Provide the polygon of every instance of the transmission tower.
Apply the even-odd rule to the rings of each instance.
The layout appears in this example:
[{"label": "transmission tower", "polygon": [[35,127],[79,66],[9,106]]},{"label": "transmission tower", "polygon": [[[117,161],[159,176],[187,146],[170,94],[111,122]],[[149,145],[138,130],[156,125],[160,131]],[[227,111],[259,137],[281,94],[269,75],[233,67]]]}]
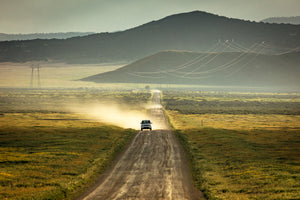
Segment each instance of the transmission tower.
[{"label": "transmission tower", "polygon": [[31,69],[31,78],[30,87],[32,88],[34,87],[34,82],[36,83],[35,85],[38,87],[36,88],[40,88],[41,87],[40,80],[40,68],[41,68],[39,64],[32,64],[31,67],[32,71]]}]

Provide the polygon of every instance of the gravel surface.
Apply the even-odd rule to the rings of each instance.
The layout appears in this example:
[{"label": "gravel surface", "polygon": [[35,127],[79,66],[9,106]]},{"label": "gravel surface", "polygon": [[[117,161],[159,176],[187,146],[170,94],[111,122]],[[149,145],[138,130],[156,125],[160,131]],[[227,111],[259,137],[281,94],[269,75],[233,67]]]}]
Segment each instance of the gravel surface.
[{"label": "gravel surface", "polygon": [[99,179],[96,184],[77,199],[84,200],[92,200],[99,199],[103,200],[122,199],[153,199],[157,200],[168,199],[182,200],[187,199],[204,199],[202,193],[194,188],[192,184],[190,172],[184,154],[183,150],[173,133],[168,127],[160,104],[160,91],[155,91],[153,97],[153,108],[150,109],[150,112],[153,117],[153,126],[161,128],[150,131],[145,130],[137,133],[128,147],[116,160],[113,166],[104,173]]}]

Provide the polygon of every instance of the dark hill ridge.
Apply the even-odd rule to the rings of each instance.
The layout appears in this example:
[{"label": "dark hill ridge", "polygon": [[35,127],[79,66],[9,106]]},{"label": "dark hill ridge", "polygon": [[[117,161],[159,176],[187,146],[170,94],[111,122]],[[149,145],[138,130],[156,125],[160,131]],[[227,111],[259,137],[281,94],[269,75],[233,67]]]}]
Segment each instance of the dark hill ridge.
[{"label": "dark hill ridge", "polygon": [[84,78],[83,81],[91,81],[99,83],[142,83],[165,84],[189,84],[204,85],[227,86],[280,87],[287,87],[298,88],[300,84],[300,70],[299,66],[300,60],[300,52],[280,55],[265,55],[250,53],[233,52],[213,53],[202,53],[174,51],[164,51],[144,58],[117,70]]},{"label": "dark hill ridge", "polygon": [[4,41],[21,40],[25,40],[42,39],[64,39],[73,37],[84,36],[92,34],[96,34],[93,32],[66,32],[64,33],[61,32],[57,33],[41,33],[23,34],[10,34],[0,33],[0,41]]},{"label": "dark hill ridge", "polygon": [[[160,51],[171,49],[189,51],[200,51],[204,52],[219,41],[234,41],[248,48],[255,43],[259,43],[263,41],[269,45],[278,47],[278,49],[285,48],[294,48],[300,46],[300,26],[296,25],[258,23],[254,22],[232,19],[198,11],[193,12],[177,14],[124,31],[112,33],[103,33],[60,40],[56,39],[40,40],[0,42],[0,62],[11,61],[23,62],[33,60],[53,60],[62,62],[85,63],[94,63],[124,61],[132,61]],[[272,50],[264,53],[274,53]]]},{"label": "dark hill ridge", "polygon": [[276,23],[281,24],[279,23],[290,24],[295,24],[299,25],[300,23],[300,16],[294,16],[292,17],[273,17],[262,20],[262,22],[269,23]]}]

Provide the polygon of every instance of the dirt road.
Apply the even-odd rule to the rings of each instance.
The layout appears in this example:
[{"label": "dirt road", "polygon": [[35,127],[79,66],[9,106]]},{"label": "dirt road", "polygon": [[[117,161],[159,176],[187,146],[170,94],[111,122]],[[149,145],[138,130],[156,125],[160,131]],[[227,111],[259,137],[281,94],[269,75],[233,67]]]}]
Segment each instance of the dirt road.
[{"label": "dirt road", "polygon": [[[118,159],[113,166],[102,175],[97,184],[78,199],[89,200],[101,199],[105,200],[116,199],[173,199],[177,200],[192,199],[203,199],[202,193],[195,189],[192,185],[189,170],[181,147],[173,134],[169,129],[165,121],[165,117],[161,108],[159,91],[155,91],[153,97],[153,106],[150,111],[151,112],[154,130],[152,131],[144,131],[137,133],[129,146],[123,154]],[[154,129],[158,127],[161,129]]]}]

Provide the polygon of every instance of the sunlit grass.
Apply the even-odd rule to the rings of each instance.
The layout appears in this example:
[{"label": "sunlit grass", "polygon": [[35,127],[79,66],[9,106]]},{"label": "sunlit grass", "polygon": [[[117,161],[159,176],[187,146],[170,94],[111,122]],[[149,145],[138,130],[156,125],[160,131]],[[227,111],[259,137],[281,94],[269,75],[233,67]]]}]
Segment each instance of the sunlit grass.
[{"label": "sunlit grass", "polygon": [[91,185],[96,178],[109,166],[118,153],[124,149],[136,132],[136,130],[123,128],[105,123],[86,114],[68,111],[68,105],[75,102],[77,106],[83,107],[92,103],[111,102],[131,109],[144,110],[142,106],[148,102],[151,94],[147,92],[116,91],[80,89],[60,90],[40,90],[2,89],[0,93],[0,199],[71,199],[81,191]]},{"label": "sunlit grass", "polygon": [[275,114],[267,115],[268,114],[260,115],[251,114],[245,115],[219,114],[181,114],[177,111],[167,111],[168,115],[172,121],[175,128],[183,130],[196,128],[211,127],[219,129],[242,130],[252,130],[256,129],[275,130],[281,130],[285,131],[290,130],[300,130],[300,115],[273,115]]},{"label": "sunlit grass", "polygon": [[[195,184],[198,188],[202,190],[208,199],[298,199],[300,195],[300,120],[299,115],[247,114],[216,114],[212,113],[200,114],[185,114],[172,110],[166,111],[175,133],[184,147],[190,163]],[[174,97],[168,96],[164,92],[165,105],[168,105],[168,99],[176,97],[176,93],[171,93]],[[183,94],[180,98],[185,99]],[[293,98],[291,101],[297,102]],[[222,113],[222,107],[219,108]],[[287,98],[285,101],[290,102]]]},{"label": "sunlit grass", "polygon": [[[0,178],[0,195],[1,199],[36,199],[51,198],[56,199],[64,198],[71,193],[78,187],[82,187],[90,181],[97,174],[98,174],[109,164],[115,153],[119,152],[130,139],[136,131],[131,129],[124,129],[112,126],[108,126],[102,123],[83,120],[76,120],[75,115],[61,114],[57,113],[53,114],[59,120],[47,120],[47,114],[36,113],[34,114],[14,114],[8,113],[0,117],[0,163],[1,167]],[[46,117],[42,119],[36,118]]]}]

